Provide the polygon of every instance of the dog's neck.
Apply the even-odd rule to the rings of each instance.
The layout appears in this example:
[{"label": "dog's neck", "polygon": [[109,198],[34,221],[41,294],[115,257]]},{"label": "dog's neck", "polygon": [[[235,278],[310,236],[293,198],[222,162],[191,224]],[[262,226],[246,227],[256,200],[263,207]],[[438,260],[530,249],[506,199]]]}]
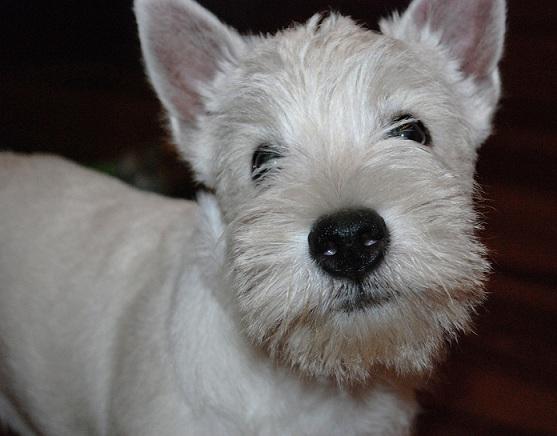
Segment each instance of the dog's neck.
[{"label": "dog's neck", "polygon": [[198,217],[194,239],[197,260],[200,270],[201,277],[207,290],[230,316],[236,317],[235,298],[234,290],[230,287],[226,263],[226,257],[227,243],[225,233],[226,224],[223,219],[217,198],[214,193],[202,192],[197,195],[198,211]]}]

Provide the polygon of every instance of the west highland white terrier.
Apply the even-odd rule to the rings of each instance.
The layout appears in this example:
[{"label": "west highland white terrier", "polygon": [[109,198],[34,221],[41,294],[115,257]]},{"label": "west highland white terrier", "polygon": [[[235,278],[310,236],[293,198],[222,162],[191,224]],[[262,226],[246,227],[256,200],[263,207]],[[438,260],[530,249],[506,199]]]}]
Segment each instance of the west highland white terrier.
[{"label": "west highland white terrier", "polygon": [[147,73],[167,112],[169,127],[181,152],[190,161],[198,180],[210,189],[196,204],[144,193],[55,157],[3,154],[0,160],[0,418],[22,435],[319,435],[333,434],[409,435],[417,408],[413,392],[426,379],[448,342],[470,327],[471,314],[484,297],[482,284],[488,268],[483,247],[474,234],[479,224],[474,208],[474,169],[478,147],[488,136],[500,92],[498,68],[505,29],[505,0],[414,0],[405,12],[380,22],[381,34],[364,29],[349,18],[335,14],[319,15],[271,36],[241,36],[192,0],[136,0],[135,7]]}]

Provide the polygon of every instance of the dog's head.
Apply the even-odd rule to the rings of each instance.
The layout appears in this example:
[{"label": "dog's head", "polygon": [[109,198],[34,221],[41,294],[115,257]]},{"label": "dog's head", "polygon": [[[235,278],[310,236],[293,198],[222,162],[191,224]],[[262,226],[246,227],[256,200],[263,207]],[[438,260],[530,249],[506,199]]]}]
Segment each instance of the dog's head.
[{"label": "dog's head", "polygon": [[279,361],[285,362],[312,376],[334,376],[340,381],[364,380],[376,366],[408,373],[428,369],[449,338],[468,327],[472,310],[483,298],[482,283],[487,269],[482,246],[476,238],[477,218],[473,208],[473,177],[478,145],[488,136],[500,89],[497,65],[501,56],[505,23],[504,0],[414,0],[405,13],[380,22],[382,35],[362,28],[348,18],[334,14],[312,17],[306,24],[292,27],[269,37],[241,36],[196,3],[188,0],[135,0],[145,64],[154,87],[166,109],[174,139],[192,165],[198,179],[215,190],[225,225],[231,289],[237,296],[247,335]]}]

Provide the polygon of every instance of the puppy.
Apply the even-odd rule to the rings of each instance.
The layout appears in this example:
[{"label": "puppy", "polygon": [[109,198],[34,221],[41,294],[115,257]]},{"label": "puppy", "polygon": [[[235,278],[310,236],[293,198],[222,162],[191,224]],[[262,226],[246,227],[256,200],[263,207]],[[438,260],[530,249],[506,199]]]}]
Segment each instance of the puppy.
[{"label": "puppy", "polygon": [[135,9],[147,73],[167,113],[170,132],[200,181],[213,191],[200,197],[197,205],[141,192],[55,157],[0,155],[0,419],[23,435],[408,435],[417,409],[413,392],[428,375],[447,344],[470,326],[471,314],[484,297],[482,285],[488,267],[483,247],[474,234],[479,222],[473,207],[475,162],[478,148],[488,135],[500,92],[498,69],[505,27],[504,0],[414,0],[403,14],[381,21],[379,35],[338,14],[320,15],[271,36],[241,36],[192,0],[136,0]]}]

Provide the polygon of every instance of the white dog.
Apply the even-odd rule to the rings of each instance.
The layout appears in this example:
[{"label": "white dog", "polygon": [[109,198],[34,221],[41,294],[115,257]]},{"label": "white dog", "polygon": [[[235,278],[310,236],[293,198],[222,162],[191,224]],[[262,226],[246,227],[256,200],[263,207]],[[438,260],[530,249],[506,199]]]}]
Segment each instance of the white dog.
[{"label": "white dog", "polygon": [[482,283],[488,267],[475,233],[478,222],[473,205],[476,150],[489,134],[500,91],[497,65],[501,56],[505,24],[505,0],[414,0],[405,13],[380,22],[382,34],[371,32],[340,15],[314,16],[308,22],[267,37],[242,37],[192,0],[136,0],[135,8],[147,72],[168,114],[169,125],[180,150],[190,160],[198,179],[215,192],[201,197],[198,204],[149,195],[55,157],[24,157],[5,152],[0,159],[0,419],[23,435],[318,435],[337,434],[408,435],[417,409],[413,392],[427,376],[448,342],[470,326],[471,314],[484,297]]}]

